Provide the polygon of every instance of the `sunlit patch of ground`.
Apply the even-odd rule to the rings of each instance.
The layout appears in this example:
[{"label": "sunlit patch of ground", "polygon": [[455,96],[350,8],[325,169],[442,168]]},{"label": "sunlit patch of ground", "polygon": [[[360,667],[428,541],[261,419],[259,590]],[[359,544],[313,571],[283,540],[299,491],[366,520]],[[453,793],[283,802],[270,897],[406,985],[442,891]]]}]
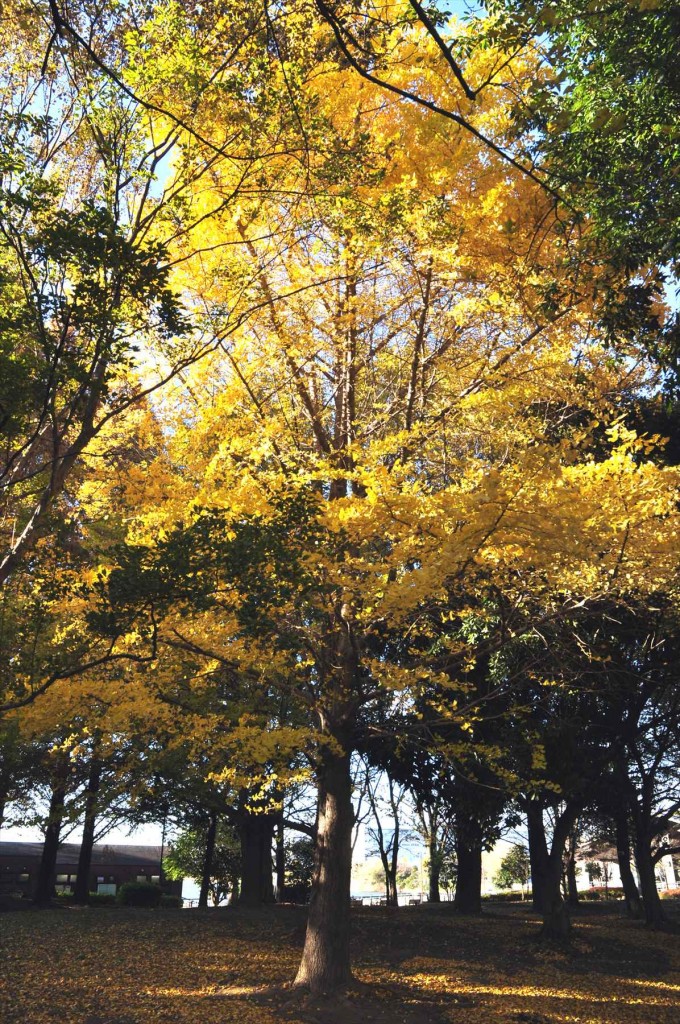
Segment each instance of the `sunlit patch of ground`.
[{"label": "sunlit patch of ground", "polygon": [[459,918],[446,908],[365,909],[354,917],[354,957],[357,986],[347,997],[329,1003],[300,996],[285,987],[296,971],[304,925],[304,912],[296,908],[272,908],[266,911],[138,911],[101,908],[83,911],[63,909],[0,914],[0,1021],[4,1024],[158,1024],[273,1024],[282,1020],[295,1024],[575,1024],[677,1024],[680,1019],[680,936],[670,933],[652,933],[622,917],[619,908],[588,907],[577,917],[575,947],[569,952],[541,948],[534,940],[538,924],[525,907],[492,906],[481,919]]}]

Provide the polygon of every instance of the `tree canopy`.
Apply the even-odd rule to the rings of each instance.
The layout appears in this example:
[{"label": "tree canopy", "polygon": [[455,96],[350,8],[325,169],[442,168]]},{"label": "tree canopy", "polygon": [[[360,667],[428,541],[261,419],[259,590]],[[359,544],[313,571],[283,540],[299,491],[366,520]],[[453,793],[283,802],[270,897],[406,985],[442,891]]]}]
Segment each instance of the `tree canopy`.
[{"label": "tree canopy", "polygon": [[[589,803],[608,804],[649,881],[661,826],[678,807],[669,795],[680,735],[667,669],[678,633],[678,466],[663,428],[674,423],[675,324],[663,288],[677,271],[674,4],[487,4],[487,15],[460,21],[415,2],[175,3],[62,3],[8,4],[0,81],[3,126],[0,159],[0,405],[2,803],[14,797],[28,748],[40,755],[53,851],[71,806],[93,823],[122,801],[132,821],[147,813],[183,823],[170,864],[217,888],[226,874],[244,902],[272,900],[272,841],[281,892],[286,884],[284,829],[295,826],[313,842],[315,867],[308,928],[296,984],[322,993],[348,984],[353,759],[357,750],[413,794],[434,863],[456,849],[459,910],[478,910],[482,847],[492,842],[511,803],[527,816],[533,886],[553,938],[569,927],[560,889],[563,853]],[[285,794],[315,785],[317,814],[289,824]],[[637,704],[630,678],[645,679]],[[650,784],[659,804],[642,806]]]}]

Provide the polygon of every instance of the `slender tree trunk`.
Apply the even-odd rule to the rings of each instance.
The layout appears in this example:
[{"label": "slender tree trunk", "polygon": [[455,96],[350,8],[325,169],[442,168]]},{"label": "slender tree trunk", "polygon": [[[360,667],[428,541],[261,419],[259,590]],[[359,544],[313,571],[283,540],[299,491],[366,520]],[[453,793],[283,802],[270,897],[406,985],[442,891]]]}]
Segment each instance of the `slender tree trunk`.
[{"label": "slender tree trunk", "polygon": [[240,884],[240,877],[236,875],[230,879],[230,893],[228,903],[230,906],[234,906],[239,902]]},{"label": "slender tree trunk", "polygon": [[400,826],[399,815],[400,799],[395,797],[394,782],[388,774],[391,813],[394,827],[386,873],[387,885],[387,905],[394,908],[398,908],[398,884],[397,880],[398,870],[398,858],[400,847]]},{"label": "slender tree trunk", "polygon": [[655,864],[651,853],[650,842],[643,836],[635,839],[635,857],[640,883],[644,912],[645,922],[651,927],[658,927],[664,924],[666,920],[656,883]]},{"label": "slender tree trunk", "polygon": [[386,895],[386,902],[387,906],[398,907],[398,898],[397,881],[396,877],[397,871],[396,866],[390,863],[386,855],[382,856],[385,877]]},{"label": "slender tree trunk", "polygon": [[441,899],[439,887],[441,868],[441,856],[438,845],[436,832],[433,828],[430,832],[428,844],[429,861],[428,874],[428,901],[434,903],[439,903]]},{"label": "slender tree trunk", "polygon": [[285,859],[285,846],[284,844],[285,832],[282,813],[278,818],[276,826],[275,849],[276,894],[276,898],[277,902],[285,902],[285,870],[286,866]]},{"label": "slender tree trunk", "polygon": [[578,836],[578,829],[576,828],[570,833],[567,845],[566,874],[567,888],[567,901],[570,906],[578,906],[579,902],[579,897],[577,884],[576,863],[576,856]]},{"label": "slender tree trunk", "polygon": [[34,893],[34,901],[38,906],[48,905],[55,894],[55,887],[56,867],[61,827],[64,814],[66,793],[65,769],[60,774],[52,789],[47,826],[45,832],[43,850]]},{"label": "slender tree trunk", "polygon": [[295,985],[308,988],[314,993],[327,993],[347,985],[351,980],[350,955],[350,890],[353,813],[351,798],[352,785],[349,754],[326,749],[321,753],[317,773],[318,777],[319,801],[315,875],[304,947]]},{"label": "slender tree trunk", "polygon": [[567,898],[570,906],[578,906],[579,902],[579,896],[577,884],[576,866],[574,857],[571,854],[567,862],[566,878],[567,876]]},{"label": "slender tree trunk", "polygon": [[208,900],[216,840],[218,820],[218,816],[216,811],[210,811],[209,823],[206,838],[206,845],[202,868],[202,877],[198,903],[198,907],[204,909],[208,907]]},{"label": "slender tree trunk", "polygon": [[627,916],[634,918],[641,918],[643,911],[643,906],[631,866],[631,854],[629,830],[627,817],[625,813],[616,816],[616,838],[617,856],[624,895]]},{"label": "slender tree trunk", "polygon": [[457,838],[456,845],[457,863],[458,867],[454,900],[454,908],[458,911],[465,914],[481,914],[482,847],[481,842],[466,836]]},{"label": "slender tree trunk", "polygon": [[85,798],[85,808],[82,840],[80,849],[74,897],[76,905],[86,905],[89,901],[89,895],[90,887],[89,882],[96,823],[97,801],[101,777],[101,763],[94,757],[90,769]]},{"label": "slender tree trunk", "polygon": [[529,799],[526,803],[527,825],[528,832],[533,908],[539,912],[543,911],[543,895],[547,865],[548,852],[543,819],[543,810],[541,805],[538,801]]},{"label": "slender tree trunk", "polygon": [[272,863],[272,848],[274,832],[274,815],[266,813],[255,813],[243,808],[241,812],[240,828],[241,848],[241,889],[239,903],[250,906],[260,906],[264,903],[274,903]]},{"label": "slender tree trunk", "polygon": [[169,807],[167,802],[163,807],[160,856],[159,861],[159,884],[164,890],[166,881],[164,864],[166,848],[167,831],[167,827],[169,811]]}]

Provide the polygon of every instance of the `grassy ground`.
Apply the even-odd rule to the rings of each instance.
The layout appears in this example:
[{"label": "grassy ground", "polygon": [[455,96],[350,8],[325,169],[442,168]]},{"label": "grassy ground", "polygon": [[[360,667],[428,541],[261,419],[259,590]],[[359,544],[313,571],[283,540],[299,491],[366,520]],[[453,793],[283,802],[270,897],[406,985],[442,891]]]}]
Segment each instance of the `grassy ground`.
[{"label": "grassy ground", "polygon": [[523,906],[490,906],[481,919],[458,918],[447,908],[359,909],[354,918],[354,962],[358,985],[347,999],[326,1003],[293,995],[285,986],[294,973],[304,934],[304,911],[281,906],[260,912],[90,909],[64,909],[0,914],[0,1021],[4,1024],[157,1024],[273,1024],[282,1020],[299,1024],[505,1024],[633,1024],[676,1024],[680,1019],[680,934],[647,932],[641,925],[624,920],[619,909],[594,905],[579,911],[574,948],[568,952],[542,949],[535,941],[537,921]]}]

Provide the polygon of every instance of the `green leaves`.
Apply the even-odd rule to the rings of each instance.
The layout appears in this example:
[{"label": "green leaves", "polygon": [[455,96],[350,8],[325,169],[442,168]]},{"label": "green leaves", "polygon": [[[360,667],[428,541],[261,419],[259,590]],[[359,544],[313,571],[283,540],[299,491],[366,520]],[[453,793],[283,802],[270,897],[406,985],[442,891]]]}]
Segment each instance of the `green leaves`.
[{"label": "green leaves", "polygon": [[55,269],[68,275],[72,283],[69,292],[46,294],[43,298],[43,315],[67,315],[74,329],[87,332],[87,336],[107,343],[113,361],[125,360],[132,349],[127,339],[131,327],[147,332],[155,326],[165,337],[186,333],[188,322],[178,298],[168,287],[167,249],[160,242],[148,242],[143,245],[134,244],[121,230],[110,211],[92,201],[86,201],[76,213],[58,210],[34,239],[35,258],[42,266],[46,275]]},{"label": "green leaves", "polygon": [[241,595],[234,607],[238,621],[246,634],[260,635],[273,634],[281,626],[276,621],[280,611],[291,599],[303,602],[306,589],[318,587],[318,582],[305,566],[304,559],[309,546],[323,542],[323,535],[317,519],[318,498],[305,488],[273,498],[270,515],[255,514],[233,517],[221,509],[201,509],[194,523],[187,526],[180,524],[152,548],[126,544],[116,550],[116,568],[99,584],[100,606],[90,617],[91,626],[101,631],[118,631],[121,621],[135,609],[149,608],[166,609],[175,602],[180,609],[203,610],[220,604],[229,605],[231,591]]},{"label": "green leaves", "polygon": [[610,5],[579,1],[536,9],[536,5],[518,0],[506,0],[486,4],[506,32],[513,31],[518,43],[528,31],[540,46],[547,32],[546,58],[554,70],[554,88],[535,93],[531,99],[536,157],[550,169],[551,179],[587,210],[608,246],[611,258],[627,269],[636,269],[650,259],[672,264],[680,255],[680,206],[675,177],[679,154],[677,133],[672,128],[680,114],[680,85],[677,72],[677,39],[680,32],[680,14],[677,5],[666,0]]}]

